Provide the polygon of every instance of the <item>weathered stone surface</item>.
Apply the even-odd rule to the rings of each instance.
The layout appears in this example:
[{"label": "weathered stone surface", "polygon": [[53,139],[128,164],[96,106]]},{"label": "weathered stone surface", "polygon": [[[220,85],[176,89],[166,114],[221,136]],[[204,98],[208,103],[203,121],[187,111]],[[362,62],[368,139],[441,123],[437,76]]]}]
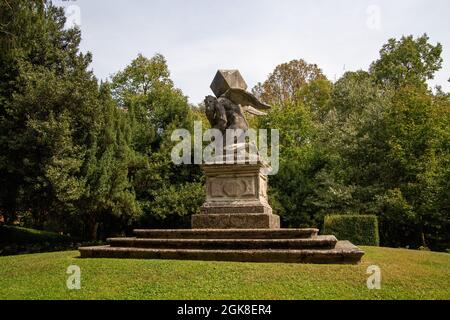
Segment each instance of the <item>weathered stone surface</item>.
[{"label": "weathered stone surface", "polygon": [[107,240],[111,247],[127,247],[173,249],[202,249],[206,250],[227,249],[305,249],[309,248],[322,249],[333,249],[337,243],[337,239],[333,236],[319,236],[314,238],[292,239],[161,239],[139,238],[112,238]]},{"label": "weathered stone surface", "polygon": [[272,229],[280,227],[279,216],[272,214],[272,209],[269,204],[267,198],[267,176],[263,174],[264,163],[259,162],[255,164],[208,164],[203,166],[206,178],[206,200],[201,209],[201,214],[192,216],[192,228],[201,229],[209,228],[218,229],[237,228],[235,229],[267,228]]},{"label": "weathered stone surface", "polygon": [[258,202],[251,202],[243,204],[244,203],[220,203],[213,203],[213,205],[206,203],[201,207],[201,213],[204,214],[272,214],[272,208],[267,205],[263,205]]},{"label": "weathered stone surface", "polygon": [[309,238],[317,236],[319,230],[314,228],[305,228],[303,229],[138,229],[134,230],[134,234],[139,238],[166,239],[300,239]]},{"label": "weathered stone surface", "polygon": [[266,110],[272,107],[262,102],[254,95],[246,90],[247,85],[238,70],[219,70],[216,74],[210,86],[216,97],[211,96],[207,96],[204,101],[205,109],[205,114],[212,127],[223,132],[227,129],[237,129],[248,130],[248,123],[244,115],[244,111],[258,116],[267,114],[259,110]]},{"label": "weathered stone surface", "polygon": [[263,172],[263,164],[259,163],[255,164],[208,164],[201,166],[206,176],[206,203],[235,203],[239,201],[244,204],[247,202],[259,202],[257,203],[268,205],[267,196],[267,177]]},{"label": "weathered stone surface", "polygon": [[228,90],[232,88],[240,89],[245,90],[247,89],[247,84],[238,70],[218,70],[210,86],[211,89],[214,93],[217,98],[218,98]]},{"label": "weathered stone surface", "polygon": [[193,215],[191,221],[192,228],[199,229],[211,229],[215,228],[224,229],[249,229],[253,228],[258,229],[276,229],[280,228],[280,219],[278,215],[259,213],[227,214],[219,214],[215,213],[213,214],[201,214]]},{"label": "weathered stone surface", "polygon": [[94,258],[98,257],[111,258],[177,259],[257,262],[327,263],[358,263],[364,252],[347,241],[339,241],[333,236],[317,236],[318,230],[311,228],[307,229],[177,229],[167,230],[147,229],[134,231],[137,237],[109,239],[111,246],[88,247],[79,249],[82,258]]},{"label": "weathered stone surface", "polygon": [[144,259],[173,259],[196,260],[230,261],[249,262],[274,262],[297,263],[339,264],[357,264],[365,253],[347,241],[339,241],[334,249],[325,250],[321,249],[290,250],[282,249],[258,249],[236,250],[214,250],[192,249],[154,249],[130,247],[112,247],[108,246],[86,247],[79,249],[82,258],[121,258]]}]

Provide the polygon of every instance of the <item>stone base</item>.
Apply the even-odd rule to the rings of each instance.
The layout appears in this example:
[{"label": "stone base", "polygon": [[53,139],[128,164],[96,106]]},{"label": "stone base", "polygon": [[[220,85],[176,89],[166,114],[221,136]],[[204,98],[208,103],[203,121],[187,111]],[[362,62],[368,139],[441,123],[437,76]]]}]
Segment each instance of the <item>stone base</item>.
[{"label": "stone base", "polygon": [[207,164],[202,167],[205,173],[206,181],[206,198],[205,202],[200,209],[200,214],[192,216],[192,229],[275,229],[280,228],[280,221],[279,216],[272,214],[272,209],[269,204],[267,198],[267,177],[264,173],[265,165],[261,161],[253,164]]},{"label": "stone base", "polygon": [[278,244],[274,250],[275,246],[265,245],[270,248],[256,249],[244,248],[249,245],[243,243],[240,245],[243,249],[180,249],[180,245],[176,248],[153,248],[153,244],[148,244],[149,247],[142,247],[146,245],[143,244],[139,247],[134,246],[128,247],[123,247],[123,243],[121,247],[109,246],[105,246],[87,247],[79,248],[81,258],[116,258],[139,259],[167,259],[188,260],[221,261],[254,262],[303,263],[330,264],[358,264],[364,254],[362,250],[347,241],[338,241],[333,249],[314,248],[313,242],[317,240],[312,239],[313,243],[311,248],[303,249],[282,249]]},{"label": "stone base", "polygon": [[193,215],[191,221],[192,229],[280,229],[280,220],[279,215],[259,213],[251,213],[239,214],[236,213],[232,214],[201,214]]},{"label": "stone base", "polygon": [[86,247],[78,248],[82,258],[119,258],[142,259],[174,259],[253,262],[321,263],[342,264],[358,264],[365,252],[347,241],[338,241],[333,235],[317,235],[318,229],[307,229],[177,229],[169,230],[143,229],[134,231],[136,237],[107,239],[110,245],[106,246]]},{"label": "stone base", "polygon": [[262,204],[258,202],[248,202],[246,203],[238,202],[236,203],[207,203],[203,204],[201,208],[200,207],[201,214],[265,214],[267,215],[272,214],[272,208],[266,204]]},{"label": "stone base", "polygon": [[133,231],[137,238],[146,239],[207,239],[205,240],[214,239],[296,239],[317,238],[319,230],[315,228],[287,229],[283,229],[278,229],[137,229]]}]

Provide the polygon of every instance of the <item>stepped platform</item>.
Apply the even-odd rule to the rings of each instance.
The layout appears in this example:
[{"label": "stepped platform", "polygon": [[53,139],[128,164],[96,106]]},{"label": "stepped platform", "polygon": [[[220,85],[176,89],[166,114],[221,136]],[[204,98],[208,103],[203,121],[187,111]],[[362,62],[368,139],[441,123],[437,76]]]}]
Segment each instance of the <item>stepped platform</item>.
[{"label": "stepped platform", "polygon": [[109,246],[84,247],[79,248],[82,258],[119,258],[142,259],[172,259],[218,261],[263,262],[316,263],[357,264],[365,252],[347,241],[339,241],[332,235],[318,235],[318,229],[196,229],[150,230],[133,230],[136,237],[118,238],[108,239]]},{"label": "stepped platform", "polygon": [[135,229],[134,234],[140,238],[183,239],[282,239],[309,238],[318,235],[319,230],[314,228],[309,228],[305,229]]}]

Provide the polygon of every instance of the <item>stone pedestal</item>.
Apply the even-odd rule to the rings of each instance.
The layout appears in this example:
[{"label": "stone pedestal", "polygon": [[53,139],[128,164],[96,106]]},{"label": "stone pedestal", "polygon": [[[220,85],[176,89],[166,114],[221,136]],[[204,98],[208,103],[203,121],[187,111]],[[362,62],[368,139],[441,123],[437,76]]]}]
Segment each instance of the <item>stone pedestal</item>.
[{"label": "stone pedestal", "polygon": [[278,215],[274,215],[267,199],[267,177],[263,172],[264,164],[259,161],[255,164],[206,164],[202,166],[206,176],[206,201],[201,208],[201,213],[192,216],[192,229],[276,229],[280,228],[280,220]]}]

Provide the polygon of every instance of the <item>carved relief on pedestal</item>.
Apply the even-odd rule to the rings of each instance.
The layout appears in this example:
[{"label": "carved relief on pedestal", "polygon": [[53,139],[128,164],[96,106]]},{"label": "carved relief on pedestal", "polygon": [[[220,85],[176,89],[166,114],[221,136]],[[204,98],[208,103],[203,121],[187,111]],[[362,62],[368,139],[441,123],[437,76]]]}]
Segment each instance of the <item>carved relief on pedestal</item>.
[{"label": "carved relief on pedestal", "polygon": [[230,177],[217,177],[208,179],[208,186],[207,195],[212,198],[257,198],[257,191],[255,177],[240,177],[236,178]]}]

